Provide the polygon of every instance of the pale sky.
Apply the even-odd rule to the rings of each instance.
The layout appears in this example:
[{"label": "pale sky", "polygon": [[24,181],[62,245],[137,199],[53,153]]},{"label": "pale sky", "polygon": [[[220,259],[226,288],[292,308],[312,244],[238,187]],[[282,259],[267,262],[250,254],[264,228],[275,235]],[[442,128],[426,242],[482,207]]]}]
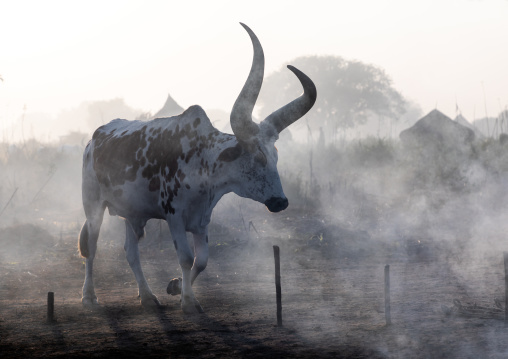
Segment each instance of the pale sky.
[{"label": "pale sky", "polygon": [[286,62],[303,55],[335,55],[379,66],[392,78],[394,87],[406,97],[419,104],[425,114],[436,107],[450,117],[454,117],[456,102],[468,121],[485,116],[485,106],[490,116],[495,116],[508,105],[508,0],[449,0],[281,1],[49,1],[0,1],[0,90],[0,127],[7,127],[20,117],[26,104],[26,113],[45,113],[55,117],[62,111],[76,107],[84,101],[107,100],[120,97],[132,108],[155,112],[162,106],[168,93],[184,108],[197,103],[204,108],[230,110],[247,76],[251,64],[252,48],[248,35],[238,23],[243,21],[257,34],[264,48],[266,61],[265,76],[278,69]]}]

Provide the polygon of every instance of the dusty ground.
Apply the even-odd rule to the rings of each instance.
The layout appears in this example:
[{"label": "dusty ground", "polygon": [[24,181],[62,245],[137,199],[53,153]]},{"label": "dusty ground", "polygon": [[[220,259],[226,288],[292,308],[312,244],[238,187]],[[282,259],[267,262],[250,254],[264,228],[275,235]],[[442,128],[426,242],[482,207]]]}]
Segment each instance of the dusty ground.
[{"label": "dusty ground", "polygon": [[[377,245],[361,233],[348,232],[332,226],[319,227],[317,220],[298,213],[290,213],[275,219],[282,228],[291,224],[303,235],[290,238],[284,232],[264,233],[260,222],[255,222],[261,238],[231,240],[231,232],[211,235],[211,255],[208,267],[195,283],[195,293],[207,313],[188,317],[181,312],[178,298],[168,296],[165,292],[168,281],[179,274],[175,251],[171,247],[148,242],[142,248],[142,258],[145,274],[163,305],[158,311],[147,311],[139,305],[135,280],[124,258],[122,244],[102,239],[95,268],[96,291],[102,306],[96,310],[84,309],[79,301],[85,266],[76,251],[77,232],[51,236],[41,230],[35,232],[28,226],[10,227],[9,240],[20,243],[25,248],[29,236],[45,238],[42,245],[29,246],[29,251],[11,249],[0,257],[0,353],[2,358],[24,357],[296,357],[375,358],[504,358],[508,356],[508,329],[501,320],[447,315],[442,306],[453,307],[453,300],[493,304],[495,297],[504,301],[504,288],[502,254],[477,255],[473,260],[462,253],[444,252],[438,244],[405,243],[403,247]],[[277,327],[272,245],[280,244],[283,309],[283,328]],[[384,266],[387,262],[391,267],[392,326],[385,326],[383,285]],[[55,293],[55,323],[46,324],[46,299],[48,290]],[[336,238],[326,232],[326,228],[338,234]]]}]

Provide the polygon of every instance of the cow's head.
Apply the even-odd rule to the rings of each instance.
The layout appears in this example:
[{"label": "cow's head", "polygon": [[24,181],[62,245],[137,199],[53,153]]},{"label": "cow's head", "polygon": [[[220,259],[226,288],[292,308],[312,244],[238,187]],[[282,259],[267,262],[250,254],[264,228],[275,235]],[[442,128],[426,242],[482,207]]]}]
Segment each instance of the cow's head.
[{"label": "cow's head", "polygon": [[254,53],[252,66],[247,80],[233,107],[230,118],[232,129],[238,141],[238,146],[230,150],[231,160],[234,157],[240,167],[240,177],[235,190],[238,195],[250,198],[265,204],[271,212],[279,212],[288,207],[288,201],[283,191],[277,167],[278,154],[274,144],[282,130],[300,118],[311,109],[315,102],[317,94],[314,83],[303,73],[291,65],[287,66],[297,77],[303,86],[304,92],[301,96],[271,114],[258,125],[252,119],[252,113],[262,84],[264,73],[264,54],[259,41],[250,28],[243,24],[250,37],[253,45]]}]

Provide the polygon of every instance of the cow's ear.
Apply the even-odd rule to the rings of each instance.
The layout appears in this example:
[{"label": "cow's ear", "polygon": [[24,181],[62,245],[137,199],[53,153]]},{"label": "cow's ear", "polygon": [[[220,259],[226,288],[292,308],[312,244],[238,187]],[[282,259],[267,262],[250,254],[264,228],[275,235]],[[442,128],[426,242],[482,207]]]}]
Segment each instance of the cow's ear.
[{"label": "cow's ear", "polygon": [[229,147],[222,151],[219,155],[218,160],[221,161],[227,162],[231,162],[237,159],[241,155],[242,151],[242,147],[239,142],[233,147]]}]

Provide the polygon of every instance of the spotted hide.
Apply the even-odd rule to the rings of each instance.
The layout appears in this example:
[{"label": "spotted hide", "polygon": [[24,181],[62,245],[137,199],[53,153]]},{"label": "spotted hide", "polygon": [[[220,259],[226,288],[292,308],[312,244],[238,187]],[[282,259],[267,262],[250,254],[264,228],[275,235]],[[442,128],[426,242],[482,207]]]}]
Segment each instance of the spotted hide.
[{"label": "spotted hide", "polygon": [[[250,36],[255,52],[250,74],[232,109],[231,122],[234,136],[216,130],[201,107],[193,105],[180,115],[168,118],[158,118],[148,122],[117,119],[97,129],[84,152],[82,193],[86,220],[79,237],[79,249],[86,262],[82,301],[86,305],[94,305],[98,303],[93,284],[93,263],[97,246],[97,240],[105,209],[112,215],[117,215],[125,219],[126,233],[125,247],[127,260],[137,280],[141,304],[148,306],[159,305],[158,299],[152,292],[141,269],[138,244],[148,220],[152,218],[164,219],[168,223],[182,270],[182,277],[171,281],[167,290],[169,294],[181,294],[181,306],[185,313],[203,312],[193,293],[192,284],[200,272],[206,268],[208,257],[208,238],[207,229],[213,209],[223,195],[230,192],[265,204],[270,211],[277,212],[287,208],[288,201],[283,192],[277,168],[277,151],[274,145],[281,131],[306,113],[315,104],[316,88],[307,76],[292,66],[287,67],[298,77],[305,91],[300,97],[271,114],[259,124],[252,121],[252,111],[263,80],[264,54],[258,39],[248,27],[242,24]],[[194,249],[190,248],[186,239],[186,232],[192,232],[194,239]]]}]

